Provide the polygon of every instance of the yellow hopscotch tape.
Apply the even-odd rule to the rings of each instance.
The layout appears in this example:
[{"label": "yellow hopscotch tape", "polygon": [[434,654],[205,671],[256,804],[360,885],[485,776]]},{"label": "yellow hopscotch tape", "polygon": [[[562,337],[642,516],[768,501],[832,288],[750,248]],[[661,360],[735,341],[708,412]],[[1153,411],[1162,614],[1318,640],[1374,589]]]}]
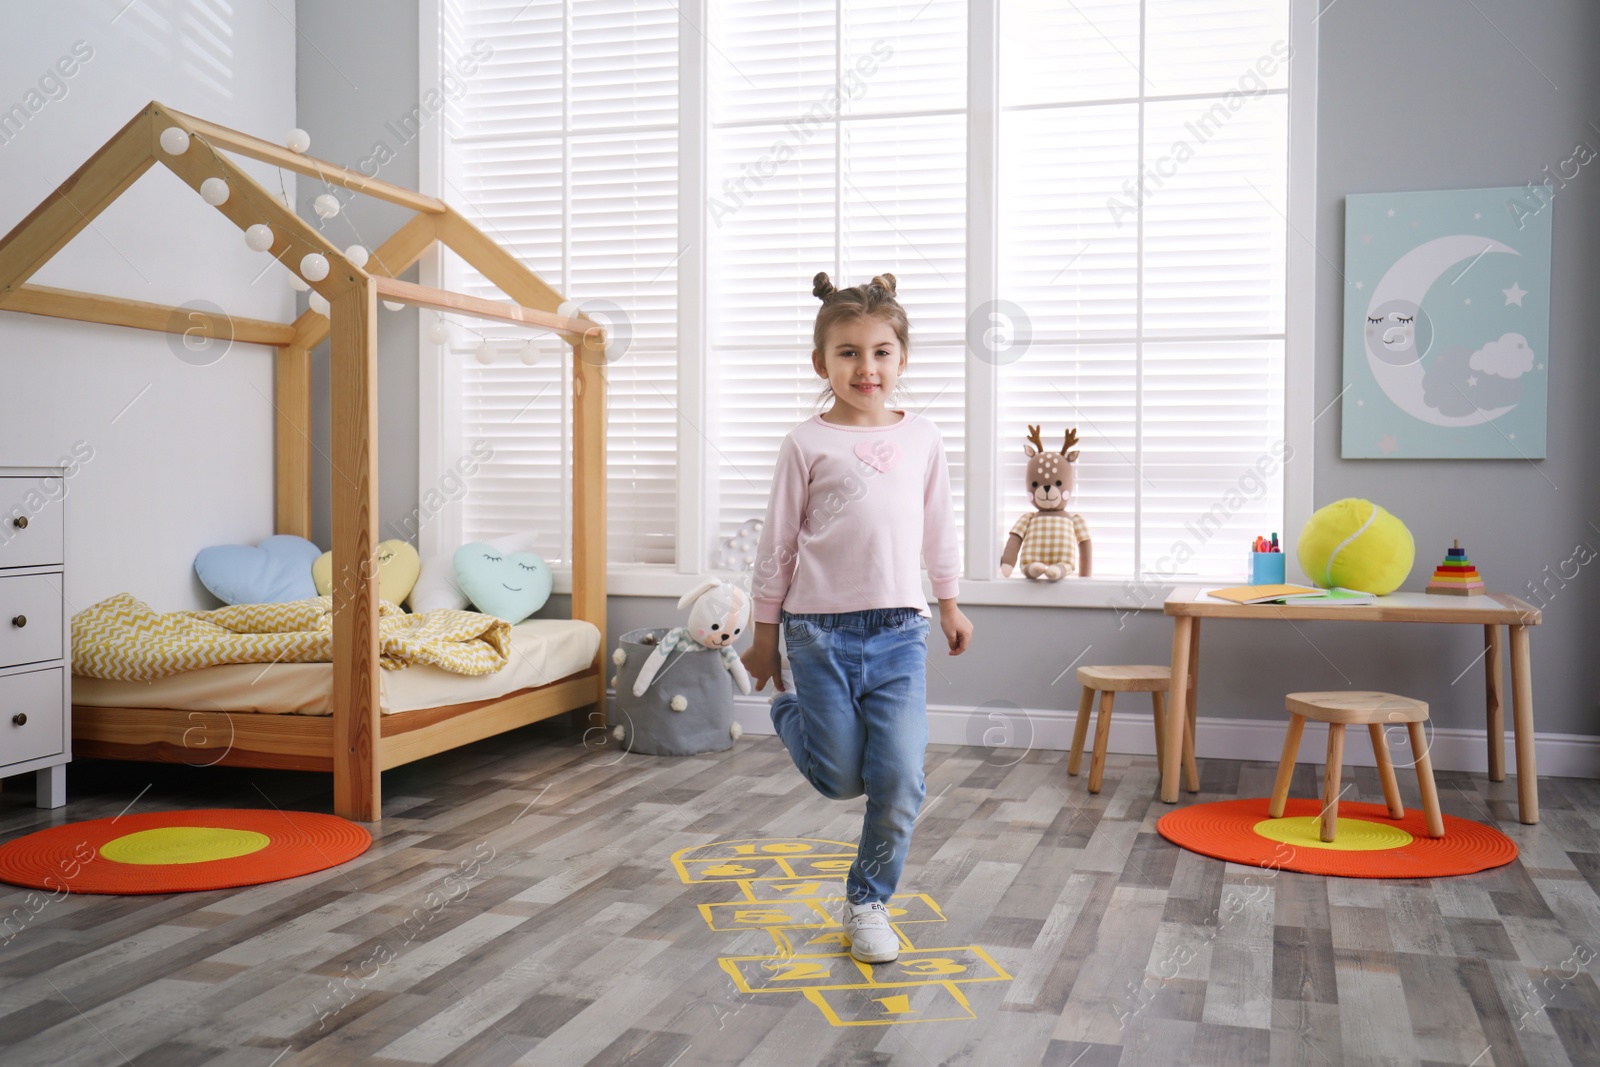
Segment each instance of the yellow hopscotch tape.
[{"label": "yellow hopscotch tape", "polygon": [[897,961],[886,964],[865,964],[854,959],[848,952],[770,956],[719,957],[719,964],[729,973],[740,992],[756,993],[814,988],[897,988],[912,985],[1001,981],[1012,979],[980,946],[969,946],[904,950]]}]

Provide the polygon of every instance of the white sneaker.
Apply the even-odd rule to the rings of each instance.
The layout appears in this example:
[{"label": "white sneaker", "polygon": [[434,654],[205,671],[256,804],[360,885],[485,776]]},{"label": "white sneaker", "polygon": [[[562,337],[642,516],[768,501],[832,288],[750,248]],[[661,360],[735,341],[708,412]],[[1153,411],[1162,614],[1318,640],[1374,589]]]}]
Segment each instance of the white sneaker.
[{"label": "white sneaker", "polygon": [[887,909],[880,901],[861,904],[845,903],[841,921],[850,944],[851,955],[860,962],[875,963],[889,962],[897,959],[900,946],[898,936],[890,924]]}]

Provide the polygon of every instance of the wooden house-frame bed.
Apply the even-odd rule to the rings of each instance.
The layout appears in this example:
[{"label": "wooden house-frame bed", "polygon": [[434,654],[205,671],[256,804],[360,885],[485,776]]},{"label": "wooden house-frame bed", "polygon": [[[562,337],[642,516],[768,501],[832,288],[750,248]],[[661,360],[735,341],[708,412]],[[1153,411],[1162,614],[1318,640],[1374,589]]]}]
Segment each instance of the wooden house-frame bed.
[{"label": "wooden house-frame bed", "polygon": [[[152,101],[0,241],[0,310],[275,346],[275,521],[277,532],[309,537],[311,517],[311,350],[330,337],[332,437],[333,679],[331,716],[73,705],[72,753],[85,757],[188,763],[195,753],[184,738],[197,728],[233,740],[216,764],[332,772],[335,813],[359,821],[377,821],[381,811],[380,771],[569,711],[604,725],[605,567],[605,334],[591,319],[558,314],[563,297],[445,202],[181,113]],[[599,648],[588,667],[551,683],[487,700],[380,715],[377,546],[376,307],[381,299],[556,332],[572,346],[572,618],[592,623],[601,633]],[[275,235],[269,253],[293,271],[307,253],[322,253],[330,267],[326,277],[308,284],[331,304],[330,318],[309,310],[291,324],[195,315],[184,309],[27,284],[30,277],[154,164],[164,165],[197,191],[207,177],[226,180],[230,196],[216,209],[241,229],[265,222]],[[227,153],[246,156],[411,209],[415,214],[359,267],[237,165]],[[515,302],[492,301],[417,285],[394,278],[417,262],[436,240],[456,252]],[[174,126],[188,135],[185,151],[168,152],[161,135]]]}]

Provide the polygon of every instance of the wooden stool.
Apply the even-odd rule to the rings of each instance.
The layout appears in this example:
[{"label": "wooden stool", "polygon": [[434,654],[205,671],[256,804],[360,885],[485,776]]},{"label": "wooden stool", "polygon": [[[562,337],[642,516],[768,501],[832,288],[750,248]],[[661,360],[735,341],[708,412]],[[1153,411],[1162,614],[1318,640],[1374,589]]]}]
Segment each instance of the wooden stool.
[{"label": "wooden stool", "polygon": [[1296,692],[1287,695],[1286,706],[1291,718],[1269,808],[1272,818],[1282,818],[1305,721],[1311,719],[1329,724],[1328,748],[1324,780],[1320,838],[1325,842],[1335,841],[1345,725],[1367,724],[1389,813],[1396,820],[1404,815],[1394,769],[1388,755],[1383,733],[1385,724],[1405,722],[1408,728],[1429,838],[1443,838],[1443,822],[1422,724],[1429,719],[1428,706],[1422,701],[1376,691]]},{"label": "wooden stool", "polygon": [[[1081,666],[1075,674],[1083,688],[1068,765],[1068,775],[1076,776],[1079,770],[1095,693],[1100,692],[1100,707],[1087,792],[1099,793],[1101,786],[1115,692],[1148,691],[1151,696],[1156,735],[1157,765],[1161,766],[1166,726],[1165,693],[1170,689],[1170,669],[1166,666],[1141,665]],[[1194,713],[1190,708],[1183,736],[1183,764],[1186,788],[1191,792],[1199,792],[1199,779],[1193,749]]]}]

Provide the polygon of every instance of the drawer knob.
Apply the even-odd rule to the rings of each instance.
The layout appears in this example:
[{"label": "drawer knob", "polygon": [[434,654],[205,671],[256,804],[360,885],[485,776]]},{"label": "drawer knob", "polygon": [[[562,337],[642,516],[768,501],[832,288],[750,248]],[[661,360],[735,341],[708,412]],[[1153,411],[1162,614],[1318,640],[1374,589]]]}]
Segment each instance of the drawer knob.
[{"label": "drawer knob", "polygon": [[25,516],[18,516],[13,519],[13,526],[19,530],[26,529],[28,525],[28,518]]},{"label": "drawer knob", "polygon": [[26,724],[27,720],[26,713],[20,713],[20,712],[13,715],[12,720],[15,725],[22,726]]},{"label": "drawer knob", "polygon": [[27,623],[26,615],[20,614],[11,619],[13,626],[20,628],[25,627]]}]

